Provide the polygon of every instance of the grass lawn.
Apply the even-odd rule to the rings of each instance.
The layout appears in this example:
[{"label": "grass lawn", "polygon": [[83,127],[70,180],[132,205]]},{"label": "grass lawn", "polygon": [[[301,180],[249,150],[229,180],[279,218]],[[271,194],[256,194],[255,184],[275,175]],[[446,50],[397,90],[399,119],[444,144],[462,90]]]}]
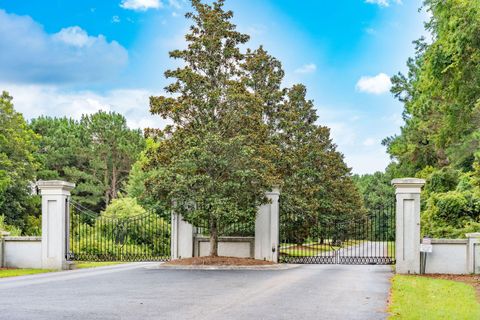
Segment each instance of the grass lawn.
[{"label": "grass lawn", "polygon": [[480,319],[480,304],[474,288],[470,285],[455,281],[416,276],[396,275],[393,279],[392,291],[389,311],[391,315],[390,319],[419,319],[426,320],[433,319],[437,320],[442,319]]},{"label": "grass lawn", "polygon": [[54,271],[55,270],[37,269],[0,269],[0,278],[11,277],[29,275],[50,272]]},{"label": "grass lawn", "polygon": [[363,243],[359,240],[350,240],[343,242],[341,247],[339,246],[330,245],[330,241],[326,240],[323,244],[317,243],[305,243],[300,245],[290,244],[283,244],[280,249],[280,253],[290,256],[295,257],[303,257],[316,256],[320,255],[324,252],[332,252],[332,256],[334,253],[334,251],[351,246],[353,246]]},{"label": "grass lawn", "polygon": [[334,249],[327,250],[323,250],[317,249],[301,246],[296,246],[298,247],[294,247],[280,250],[280,253],[283,254],[293,257],[302,257],[317,256],[321,254],[323,252],[328,252]]},{"label": "grass lawn", "polygon": [[98,267],[115,265],[119,264],[123,264],[127,262],[120,262],[116,261],[110,262],[99,262],[83,261],[74,262],[77,269],[90,268]]}]

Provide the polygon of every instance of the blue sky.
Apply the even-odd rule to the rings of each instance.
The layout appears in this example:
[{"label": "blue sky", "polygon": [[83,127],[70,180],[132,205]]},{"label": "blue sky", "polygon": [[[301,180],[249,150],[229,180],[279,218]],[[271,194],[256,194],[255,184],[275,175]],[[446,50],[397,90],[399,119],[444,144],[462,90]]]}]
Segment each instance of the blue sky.
[{"label": "blue sky", "polygon": [[[50,0],[0,0],[0,90],[8,90],[14,97],[15,107],[28,119],[42,115],[80,117],[82,113],[92,113],[101,109],[124,113],[131,127],[162,127],[166,122],[148,113],[148,96],[162,93],[166,82],[163,76],[165,70],[176,64],[168,58],[168,50],[185,47],[184,36],[190,23],[183,16],[190,9],[189,0],[94,0],[72,1]],[[240,31],[250,34],[252,38],[248,46],[254,48],[261,44],[273,55],[281,60],[286,72],[285,87],[300,82],[307,85],[309,98],[315,101],[320,123],[330,127],[334,141],[355,173],[366,173],[383,170],[390,161],[380,140],[400,131],[402,106],[389,92],[389,77],[405,68],[406,59],[413,54],[412,41],[424,34],[423,27],[426,13],[418,11],[422,0],[296,0],[226,0],[226,7],[235,11],[234,22]]]}]

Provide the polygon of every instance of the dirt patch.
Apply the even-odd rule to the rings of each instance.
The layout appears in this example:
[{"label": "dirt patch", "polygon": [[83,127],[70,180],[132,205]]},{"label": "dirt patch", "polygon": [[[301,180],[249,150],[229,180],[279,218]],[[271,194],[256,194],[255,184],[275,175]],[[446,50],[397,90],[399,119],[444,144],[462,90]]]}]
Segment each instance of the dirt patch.
[{"label": "dirt patch", "polygon": [[273,263],[268,261],[258,260],[246,258],[226,257],[197,257],[193,258],[190,258],[173,260],[169,262],[165,263],[165,265],[198,265],[221,266],[244,266],[267,265],[273,265]]},{"label": "dirt patch", "polygon": [[433,274],[425,274],[427,275],[423,275],[423,276],[432,278],[450,280],[454,281],[463,282],[472,286],[476,289],[477,297],[480,303],[480,275],[455,275]]}]

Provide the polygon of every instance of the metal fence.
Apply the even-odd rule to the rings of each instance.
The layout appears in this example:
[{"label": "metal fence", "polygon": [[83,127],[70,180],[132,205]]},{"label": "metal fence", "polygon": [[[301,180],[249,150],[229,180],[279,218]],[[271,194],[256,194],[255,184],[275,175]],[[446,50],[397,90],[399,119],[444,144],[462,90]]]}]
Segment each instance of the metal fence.
[{"label": "metal fence", "polygon": [[150,212],[136,216],[126,217],[116,217],[101,215],[90,211],[78,203],[71,201],[69,225],[69,234],[67,244],[67,260],[84,261],[165,261],[170,259],[170,222],[154,212]]}]

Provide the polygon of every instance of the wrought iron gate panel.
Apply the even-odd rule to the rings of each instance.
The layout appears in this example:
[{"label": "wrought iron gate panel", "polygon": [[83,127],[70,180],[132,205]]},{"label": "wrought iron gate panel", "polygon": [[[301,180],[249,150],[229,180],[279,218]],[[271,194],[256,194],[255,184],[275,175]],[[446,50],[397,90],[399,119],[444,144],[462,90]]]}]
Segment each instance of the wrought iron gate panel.
[{"label": "wrought iron gate panel", "polygon": [[73,200],[69,216],[69,234],[67,246],[67,260],[76,261],[165,261],[170,259],[170,223],[169,215],[161,216],[155,212],[151,212],[131,217],[108,216],[96,214],[86,209]]},{"label": "wrought iron gate panel", "polygon": [[393,202],[385,206],[372,209],[355,217],[341,220],[338,218],[321,215],[314,217],[306,216],[300,212],[286,208],[282,208],[282,202],[280,206],[280,232],[279,261],[283,263],[312,264],[356,264],[361,265],[374,264],[389,265],[395,263],[395,210]]}]

